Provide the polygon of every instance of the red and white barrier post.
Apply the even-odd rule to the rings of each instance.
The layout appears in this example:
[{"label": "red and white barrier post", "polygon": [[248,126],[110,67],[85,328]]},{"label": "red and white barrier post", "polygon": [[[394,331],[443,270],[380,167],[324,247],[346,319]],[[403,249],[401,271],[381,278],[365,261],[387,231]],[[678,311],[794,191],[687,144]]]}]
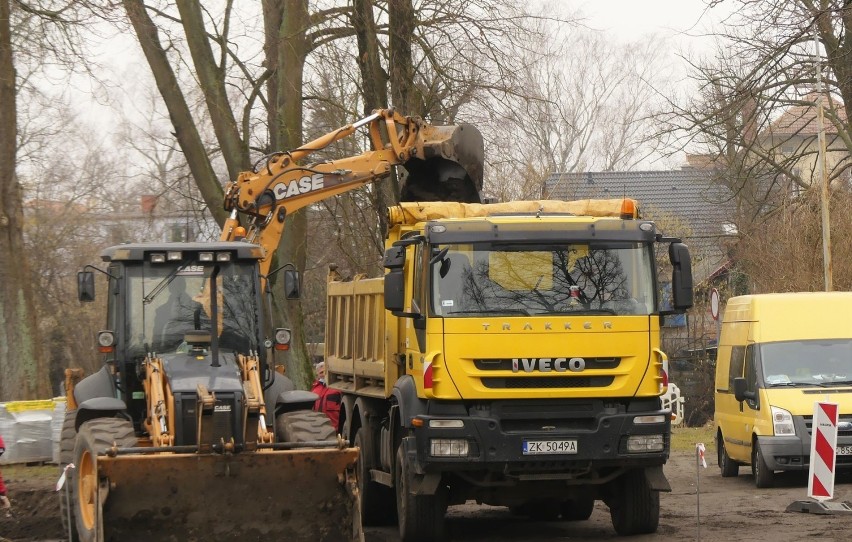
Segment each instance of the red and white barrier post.
[{"label": "red and white barrier post", "polygon": [[838,425],[838,407],[836,403],[819,402],[815,403],[812,427],[808,490],[808,496],[818,501],[830,500],[833,498],[836,461],[836,449]]}]

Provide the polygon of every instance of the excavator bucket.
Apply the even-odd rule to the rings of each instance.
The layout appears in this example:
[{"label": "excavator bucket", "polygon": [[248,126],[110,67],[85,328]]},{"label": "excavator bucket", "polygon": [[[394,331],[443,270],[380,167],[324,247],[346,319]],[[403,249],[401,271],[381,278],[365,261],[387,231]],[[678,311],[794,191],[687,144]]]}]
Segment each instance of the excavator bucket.
[{"label": "excavator bucket", "polygon": [[130,454],[113,457],[99,456],[97,461],[98,481],[89,500],[83,495],[81,507],[90,500],[94,520],[103,536],[96,536],[98,540],[124,542],[158,540],[178,541],[211,540],[362,541],[359,498],[354,472],[357,448],[267,451],[229,455],[209,454]]},{"label": "excavator bucket", "polygon": [[449,201],[469,203],[480,203],[480,193],[483,183],[484,155],[484,147],[482,135],[474,126],[466,124],[449,126],[424,126],[421,135],[424,141],[424,149],[423,156],[414,156],[403,165],[407,173],[401,175],[401,201]]}]

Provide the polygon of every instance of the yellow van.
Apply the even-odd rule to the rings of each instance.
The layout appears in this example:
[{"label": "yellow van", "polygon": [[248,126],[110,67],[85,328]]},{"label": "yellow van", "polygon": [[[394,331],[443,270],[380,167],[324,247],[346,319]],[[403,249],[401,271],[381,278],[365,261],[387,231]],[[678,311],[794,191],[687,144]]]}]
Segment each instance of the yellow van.
[{"label": "yellow van", "polygon": [[815,402],[833,402],[839,405],[839,416],[836,465],[838,469],[852,468],[852,292],[752,294],[731,298],[726,305],[719,342],[715,382],[715,420],[718,426],[716,440],[719,466],[723,477],[737,477],[740,465],[751,465],[756,486],[761,488],[773,486],[775,470],[808,470],[811,441],[811,428]]}]

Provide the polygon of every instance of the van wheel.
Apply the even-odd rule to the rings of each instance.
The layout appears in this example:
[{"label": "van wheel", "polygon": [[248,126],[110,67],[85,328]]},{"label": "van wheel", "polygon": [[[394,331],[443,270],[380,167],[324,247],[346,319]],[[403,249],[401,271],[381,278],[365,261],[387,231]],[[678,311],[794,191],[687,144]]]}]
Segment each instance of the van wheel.
[{"label": "van wheel", "polygon": [[767,466],[763,453],[758,442],[755,441],[752,454],[752,470],[755,482],[757,488],[770,488],[774,486],[774,471]]},{"label": "van wheel", "polygon": [[734,477],[738,476],[740,463],[731,459],[727,453],[721,432],[718,432],[716,437],[717,455],[717,460],[721,473],[721,477]]}]

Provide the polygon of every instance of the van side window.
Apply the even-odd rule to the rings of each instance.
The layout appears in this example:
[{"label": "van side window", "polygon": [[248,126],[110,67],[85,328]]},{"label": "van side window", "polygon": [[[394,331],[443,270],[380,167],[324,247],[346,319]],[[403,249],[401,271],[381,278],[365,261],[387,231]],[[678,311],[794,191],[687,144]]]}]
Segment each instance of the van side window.
[{"label": "van side window", "polygon": [[[746,381],[746,390],[752,392],[756,392],[758,385],[758,376],[757,365],[758,367],[757,350],[753,343],[746,348],[745,355],[744,374]],[[749,405],[755,410],[759,409],[759,403],[755,400],[748,400]]]},{"label": "van side window", "polygon": [[745,346],[732,346],[729,369],[729,374],[728,391],[733,390],[733,382],[734,378],[741,377],[743,376],[743,372],[745,359]]}]

